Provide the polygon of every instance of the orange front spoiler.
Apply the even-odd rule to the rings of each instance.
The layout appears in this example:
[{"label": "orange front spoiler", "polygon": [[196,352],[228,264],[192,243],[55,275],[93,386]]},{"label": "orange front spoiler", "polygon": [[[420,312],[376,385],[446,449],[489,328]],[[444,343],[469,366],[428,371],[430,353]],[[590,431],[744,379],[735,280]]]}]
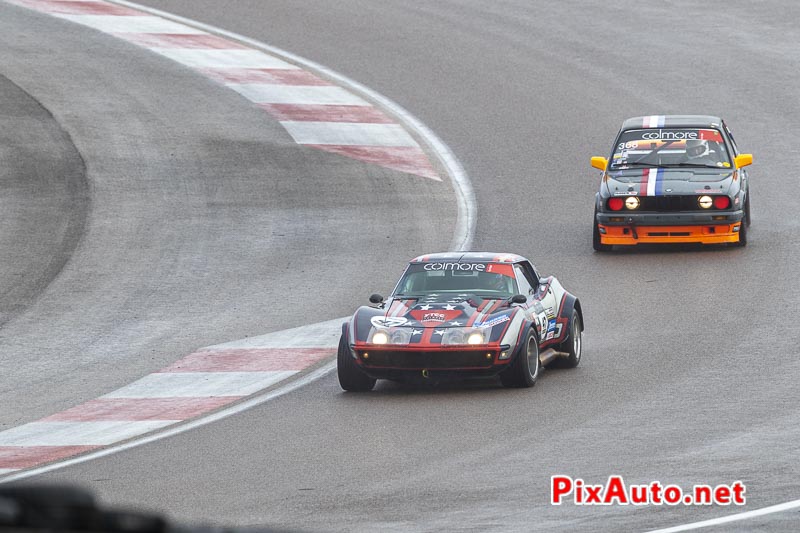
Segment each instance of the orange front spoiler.
[{"label": "orange front spoiler", "polygon": [[[739,241],[739,230],[741,222],[733,224],[717,225],[663,226],[611,226],[599,225],[601,243],[608,245],[631,245],[653,243],[700,243],[704,244],[735,243]],[[634,238],[634,229],[636,234],[638,238]]]}]

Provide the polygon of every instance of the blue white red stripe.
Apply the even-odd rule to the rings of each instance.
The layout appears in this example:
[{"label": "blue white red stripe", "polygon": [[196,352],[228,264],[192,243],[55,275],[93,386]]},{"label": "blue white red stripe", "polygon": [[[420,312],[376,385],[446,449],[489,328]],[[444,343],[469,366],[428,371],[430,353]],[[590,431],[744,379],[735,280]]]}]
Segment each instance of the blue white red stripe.
[{"label": "blue white red stripe", "polygon": [[640,195],[653,196],[663,195],[663,178],[664,176],[663,169],[651,168],[643,170],[642,180],[640,190]]},{"label": "blue white red stripe", "polygon": [[643,127],[648,128],[657,128],[664,127],[665,123],[665,115],[654,115],[652,116],[647,116],[643,118]]}]

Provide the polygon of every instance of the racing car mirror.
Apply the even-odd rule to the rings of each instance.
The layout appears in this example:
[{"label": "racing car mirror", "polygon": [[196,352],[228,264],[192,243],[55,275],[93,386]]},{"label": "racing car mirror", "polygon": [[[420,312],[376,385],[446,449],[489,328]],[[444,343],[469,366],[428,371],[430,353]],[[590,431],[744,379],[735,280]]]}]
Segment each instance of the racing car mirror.
[{"label": "racing car mirror", "polygon": [[369,298],[369,301],[374,304],[380,304],[383,302],[384,298],[380,294],[374,293],[376,294],[372,294]]},{"label": "racing car mirror", "polygon": [[522,304],[526,303],[527,299],[525,295],[521,294],[517,294],[513,296],[512,295],[511,302],[513,304]]},{"label": "racing car mirror", "polygon": [[606,171],[608,161],[605,157],[595,156],[591,158],[591,166],[600,170]]},{"label": "racing car mirror", "polygon": [[753,162],[753,154],[741,154],[736,156],[734,160],[736,168],[741,168],[745,166],[751,165]]}]

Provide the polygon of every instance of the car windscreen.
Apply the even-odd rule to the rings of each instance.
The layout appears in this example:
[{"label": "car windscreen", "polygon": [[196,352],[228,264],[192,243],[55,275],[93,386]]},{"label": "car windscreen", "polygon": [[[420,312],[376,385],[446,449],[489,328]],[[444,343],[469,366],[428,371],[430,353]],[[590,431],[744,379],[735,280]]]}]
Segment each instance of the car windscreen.
[{"label": "car windscreen", "polygon": [[408,266],[395,291],[394,296],[420,296],[443,293],[448,294],[478,294],[504,298],[509,297],[517,293],[517,286],[512,265],[507,263],[455,262],[430,262],[426,263],[415,263]]},{"label": "car windscreen", "polygon": [[631,168],[666,167],[718,168],[722,169],[731,168],[731,160],[723,136],[719,130],[708,128],[655,128],[628,130],[622,132],[616,141],[610,167],[614,169]]}]

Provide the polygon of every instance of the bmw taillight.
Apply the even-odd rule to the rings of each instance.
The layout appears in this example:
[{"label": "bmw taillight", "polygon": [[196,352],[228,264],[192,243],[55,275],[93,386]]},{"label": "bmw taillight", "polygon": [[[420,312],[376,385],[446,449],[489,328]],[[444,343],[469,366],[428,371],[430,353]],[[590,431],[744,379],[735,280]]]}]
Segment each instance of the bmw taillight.
[{"label": "bmw taillight", "polygon": [[624,199],[617,197],[613,197],[608,200],[607,203],[608,208],[613,211],[619,211],[623,209],[624,203]]}]

